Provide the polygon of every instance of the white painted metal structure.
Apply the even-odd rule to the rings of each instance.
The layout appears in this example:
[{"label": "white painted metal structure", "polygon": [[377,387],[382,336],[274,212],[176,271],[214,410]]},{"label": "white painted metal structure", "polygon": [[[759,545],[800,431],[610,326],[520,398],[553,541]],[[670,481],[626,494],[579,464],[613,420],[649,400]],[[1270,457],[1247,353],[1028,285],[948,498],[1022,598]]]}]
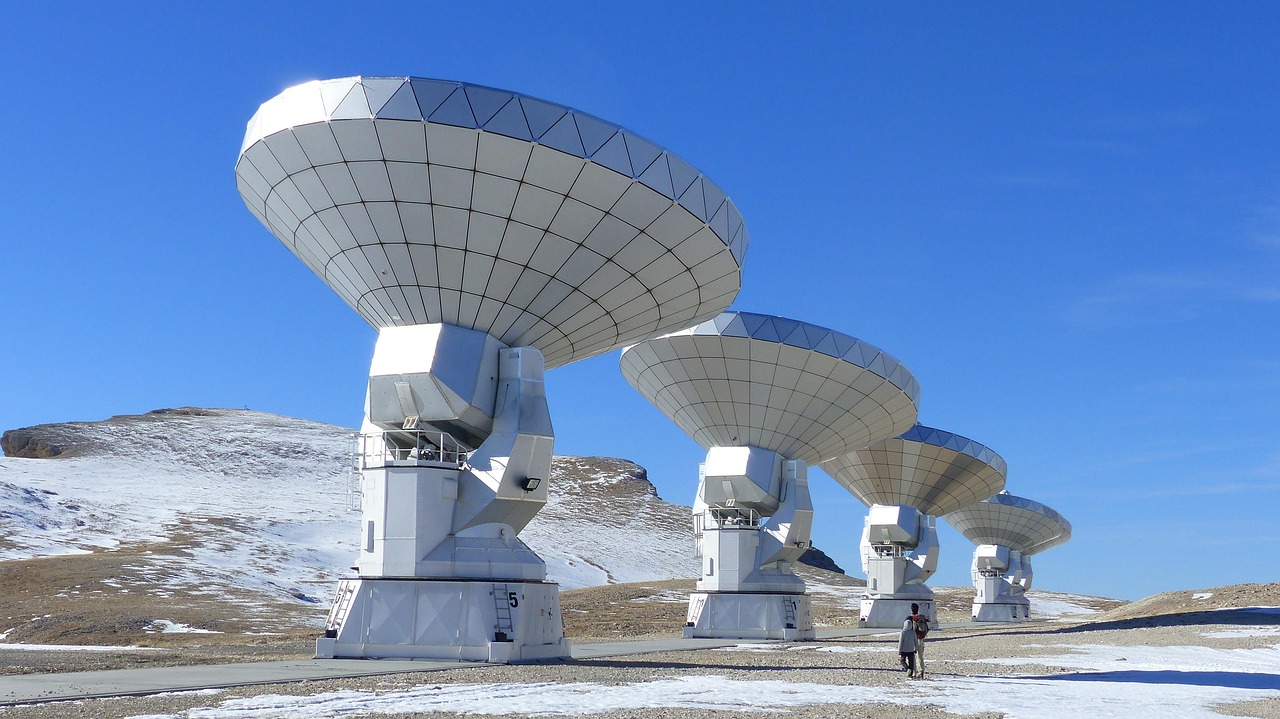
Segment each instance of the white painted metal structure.
[{"label": "white painted metal structure", "polygon": [[897,434],[914,423],[920,387],[908,370],[888,354],[860,340],[820,327],[779,317],[728,311],[713,320],[626,348],[620,364],[625,379],[707,450],[694,507],[695,544],[702,558],[703,571],[691,600],[684,634],[691,637],[812,638],[814,634],[809,597],[791,567],[809,546],[813,510],[807,483],[807,466]]},{"label": "white painted metal structure", "polygon": [[329,657],[417,657],[510,661],[567,655],[557,586],[546,582],[545,564],[516,537],[545,503],[554,437],[543,386],[543,371],[718,315],[738,292],[748,235],[736,209],[719,188],[693,168],[650,141],[585,113],[511,92],[454,82],[403,77],[352,77],[298,85],[264,104],[250,121],[235,173],[241,196],[257,218],[379,332],[368,385],[362,470],[362,546],[355,578],[342,581],[317,654]]},{"label": "white painted metal structure", "polygon": [[821,463],[822,468],[870,507],[860,545],[863,569],[867,576],[867,589],[860,605],[859,625],[871,627],[898,627],[910,613],[909,605],[916,602],[930,617],[936,617],[932,608],[933,592],[925,583],[936,570],[939,549],[934,518],[981,500],[1003,489],[1007,467],[1003,459],[991,449],[965,437],[917,424],[902,435]]},{"label": "white painted metal structure", "polygon": [[976,545],[971,572],[976,592],[972,608],[972,621],[1020,621],[1029,619],[1030,603],[1024,593],[1032,587],[1031,556],[1069,541],[1071,534],[1071,524],[1055,510],[1038,502],[1002,492],[990,498],[948,513],[944,516],[955,528]]}]

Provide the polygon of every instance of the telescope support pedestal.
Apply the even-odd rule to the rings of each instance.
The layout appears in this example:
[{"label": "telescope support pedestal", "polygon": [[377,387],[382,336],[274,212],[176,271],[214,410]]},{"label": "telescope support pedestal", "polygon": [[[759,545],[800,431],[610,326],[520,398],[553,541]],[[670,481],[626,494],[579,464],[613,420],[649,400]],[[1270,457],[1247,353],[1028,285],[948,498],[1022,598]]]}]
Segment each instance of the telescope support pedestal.
[{"label": "telescope support pedestal", "polygon": [[911,614],[910,604],[919,604],[921,611],[932,617],[934,593],[925,583],[936,569],[938,560],[938,543],[934,519],[912,507],[901,505],[872,505],[867,517],[860,546],[863,569],[867,576],[867,589],[860,603],[859,627],[901,628],[904,619]]},{"label": "telescope support pedestal", "polygon": [[689,609],[684,634],[685,638],[732,638],[755,639],[809,640],[815,639],[810,597],[805,594],[772,594],[721,592],[695,592],[690,595]]},{"label": "telescope support pedestal", "polygon": [[790,569],[808,547],[813,513],[807,481],[807,467],[802,461],[785,459],[775,452],[754,447],[712,447],[701,469],[698,495],[694,503],[695,546],[702,559],[702,574],[690,598],[684,636],[703,638],[782,639],[811,639],[815,638],[810,597],[804,593],[804,582]]},{"label": "telescope support pedestal", "polygon": [[918,597],[901,598],[895,597],[861,598],[859,610],[859,627],[870,628],[901,628],[905,619],[911,614],[910,606],[914,603],[919,605],[920,612],[934,619],[932,591],[928,598]]},{"label": "telescope support pedestal", "polygon": [[[546,582],[545,563],[516,536],[546,503],[554,438],[544,391],[542,355],[534,348],[505,348],[483,333],[445,325],[417,325],[382,329],[371,366],[364,436],[358,456],[361,475],[362,539],[356,577],[342,581],[316,652],[319,657],[384,658],[430,658],[506,662],[569,656],[556,584]],[[457,437],[484,438],[470,453]]]},{"label": "telescope support pedestal", "polygon": [[976,546],[971,571],[975,591],[970,620],[977,622],[1004,622],[1029,620],[1029,601],[1023,593],[1031,587],[1033,573],[1029,555],[1002,545],[983,544]]},{"label": "telescope support pedestal", "polygon": [[336,599],[327,621],[325,636],[317,639],[316,658],[374,658],[445,659],[506,663],[570,656],[570,643],[564,638],[558,584],[522,581],[362,578],[341,580]]},{"label": "telescope support pedestal", "polygon": [[1029,600],[1020,597],[1021,601],[1013,601],[997,603],[981,603],[975,600],[972,606],[971,622],[1016,622],[1029,620]]}]

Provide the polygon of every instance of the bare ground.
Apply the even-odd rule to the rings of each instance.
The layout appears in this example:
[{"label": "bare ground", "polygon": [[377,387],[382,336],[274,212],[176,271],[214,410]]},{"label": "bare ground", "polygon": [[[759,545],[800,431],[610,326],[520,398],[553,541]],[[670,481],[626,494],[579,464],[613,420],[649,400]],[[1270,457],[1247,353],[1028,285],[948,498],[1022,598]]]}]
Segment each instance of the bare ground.
[{"label": "bare ground", "polygon": [[[121,646],[117,652],[0,650],[0,673],[13,674],[223,662],[310,658],[318,619],[328,608],[286,597],[267,599],[223,587],[165,584],[165,569],[184,559],[184,544],[201,540],[177,533],[171,542],[126,547],[112,551],[0,563],[0,619],[7,642]],[[592,681],[608,685],[650,681],[659,677],[713,675],[742,680],[769,679],[839,685],[905,686],[886,636],[803,643],[804,649],[763,652],[706,650],[609,659],[516,666],[471,667],[439,672],[230,689],[214,696],[193,693],[12,707],[0,711],[6,719],[65,717],[126,717],[150,714],[172,714],[238,697],[278,694],[310,695],[337,690],[384,691],[426,685]],[[1035,659],[1062,644],[1246,647],[1270,646],[1275,636],[1206,639],[1203,632],[1223,624],[1280,624],[1280,616],[1242,613],[1239,607],[1280,606],[1280,583],[1169,593],[1129,604],[1100,598],[1088,600],[1101,613],[1077,620],[1008,627],[968,626],[935,634],[930,646],[930,671],[933,676],[1038,676],[1064,671]],[[692,580],[669,580],[571,590],[561,594],[567,636],[578,642],[679,636]],[[819,626],[855,624],[859,580],[811,568],[800,570],[813,589],[814,613]],[[957,716],[938,709],[887,704],[813,705],[796,711],[806,717],[943,718]],[[965,588],[940,588],[937,599],[939,619],[947,623],[967,620],[972,593]],[[1280,699],[1223,706],[1224,715],[1280,719]],[[701,716],[698,711],[664,709],[605,713],[606,719]],[[163,633],[156,631],[158,618],[220,633]],[[1025,657],[1017,668],[984,662],[991,657]],[[755,713],[717,712],[716,717],[759,717]],[[815,651],[818,646],[859,650],[851,652]]]}]

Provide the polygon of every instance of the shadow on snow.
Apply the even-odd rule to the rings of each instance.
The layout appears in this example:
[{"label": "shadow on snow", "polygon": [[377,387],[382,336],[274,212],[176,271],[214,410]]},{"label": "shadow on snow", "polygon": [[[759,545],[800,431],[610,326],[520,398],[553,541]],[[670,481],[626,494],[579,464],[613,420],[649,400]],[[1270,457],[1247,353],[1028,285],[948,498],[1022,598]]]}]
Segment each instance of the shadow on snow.
[{"label": "shadow on snow", "polygon": [[1185,671],[1166,670],[1162,671],[1121,671],[1072,673],[1018,678],[1024,680],[1095,682],[1152,684],[1169,684],[1240,689],[1280,690],[1280,675],[1257,673],[1217,671]]}]

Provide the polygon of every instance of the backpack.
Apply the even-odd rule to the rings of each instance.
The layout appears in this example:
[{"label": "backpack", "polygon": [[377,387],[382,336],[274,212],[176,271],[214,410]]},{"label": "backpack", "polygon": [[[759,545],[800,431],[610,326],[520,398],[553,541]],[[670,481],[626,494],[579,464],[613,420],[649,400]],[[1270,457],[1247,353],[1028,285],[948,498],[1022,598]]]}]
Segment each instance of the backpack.
[{"label": "backpack", "polygon": [[931,629],[928,617],[922,614],[917,614],[912,616],[913,621],[914,619],[916,634],[919,639],[924,639]]}]

